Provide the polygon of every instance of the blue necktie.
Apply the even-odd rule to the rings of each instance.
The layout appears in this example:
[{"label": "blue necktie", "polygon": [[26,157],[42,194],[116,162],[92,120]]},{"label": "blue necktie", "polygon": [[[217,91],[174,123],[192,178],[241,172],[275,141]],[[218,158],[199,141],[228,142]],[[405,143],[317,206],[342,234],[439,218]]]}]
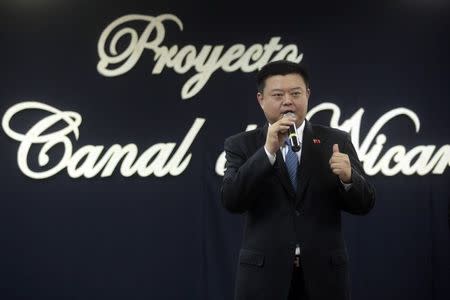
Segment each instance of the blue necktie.
[{"label": "blue necktie", "polygon": [[292,151],[291,146],[291,144],[289,138],[286,142],[286,146],[288,147],[288,150],[286,154],[285,161],[287,169],[290,179],[295,191],[297,191],[297,177],[298,161],[298,157],[296,153]]}]

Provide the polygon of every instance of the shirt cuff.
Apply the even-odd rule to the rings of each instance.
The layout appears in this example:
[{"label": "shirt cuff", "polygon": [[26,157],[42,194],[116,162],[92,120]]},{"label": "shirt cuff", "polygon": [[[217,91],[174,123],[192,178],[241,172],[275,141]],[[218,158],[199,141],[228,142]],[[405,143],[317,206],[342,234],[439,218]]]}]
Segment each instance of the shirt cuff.
[{"label": "shirt cuff", "polygon": [[267,150],[265,146],[264,145],[264,149],[266,153],[270,163],[272,164],[270,165],[274,165],[276,158],[276,156],[272,154]]}]

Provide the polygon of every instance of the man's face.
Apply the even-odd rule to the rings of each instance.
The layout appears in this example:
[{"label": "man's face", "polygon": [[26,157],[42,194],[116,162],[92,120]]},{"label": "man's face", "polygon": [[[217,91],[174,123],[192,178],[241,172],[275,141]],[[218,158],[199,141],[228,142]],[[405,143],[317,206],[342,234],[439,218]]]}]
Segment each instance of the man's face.
[{"label": "man's face", "polygon": [[257,99],[268,121],[272,124],[279,120],[286,112],[292,112],[297,116],[296,125],[299,126],[304,121],[306,115],[310,90],[306,88],[305,82],[299,74],[293,73],[294,74],[280,75],[276,75],[269,77],[265,80],[265,86],[263,91],[257,93]]}]

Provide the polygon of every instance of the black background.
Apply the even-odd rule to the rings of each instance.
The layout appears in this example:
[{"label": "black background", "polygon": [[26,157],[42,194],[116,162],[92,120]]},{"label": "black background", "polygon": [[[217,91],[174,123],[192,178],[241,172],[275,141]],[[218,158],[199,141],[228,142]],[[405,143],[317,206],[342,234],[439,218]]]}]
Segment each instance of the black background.
[{"label": "black background", "polygon": [[[415,112],[422,123],[417,134],[411,121],[404,117],[395,118],[381,129],[388,138],[383,153],[395,145],[404,145],[408,150],[418,145],[435,145],[439,148],[449,143],[449,70],[450,2],[442,0],[344,1],[279,2],[266,3],[159,1],[107,1],[3,0],[0,5],[0,60],[0,115],[16,103],[32,100],[46,103],[59,109],[78,112],[83,118],[78,141],[70,135],[75,150],[87,145],[137,144],[140,153],[156,143],[180,143],[196,118],[206,118],[204,124],[189,150],[193,156],[186,170],[178,176],[123,177],[117,169],[111,177],[70,178],[65,170],[45,180],[28,179],[17,167],[17,151],[19,144],[0,130],[0,299],[231,299],[242,227],[242,217],[229,214],[221,207],[219,193],[221,178],[215,172],[215,163],[222,150],[225,137],[243,130],[249,124],[264,124],[264,118],[256,101],[254,73],[216,71],[202,90],[191,99],[181,100],[181,86],[195,73],[178,74],[167,68],[159,75],[152,75],[154,53],[146,49],[135,67],[124,75],[107,78],[97,72],[97,44],[101,33],[113,20],[131,13],[155,16],[165,13],[176,15],[184,24],[181,32],[173,22],[166,22],[164,45],[201,45],[265,44],[274,36],[281,36],[281,44],[296,44],[311,75],[312,94],[309,108],[324,102],[333,102],[342,109],[341,123],[361,108],[365,109],[361,126],[361,140],[380,116],[397,107],[405,107]],[[370,215],[363,217],[344,215],[344,229],[350,255],[354,299],[448,299],[449,261],[448,201],[450,197],[448,169],[442,174],[384,176],[381,172],[370,178],[377,188],[377,203]],[[43,116],[31,114],[13,124],[22,131],[36,123]],[[311,121],[329,124],[330,114],[320,113]]]}]

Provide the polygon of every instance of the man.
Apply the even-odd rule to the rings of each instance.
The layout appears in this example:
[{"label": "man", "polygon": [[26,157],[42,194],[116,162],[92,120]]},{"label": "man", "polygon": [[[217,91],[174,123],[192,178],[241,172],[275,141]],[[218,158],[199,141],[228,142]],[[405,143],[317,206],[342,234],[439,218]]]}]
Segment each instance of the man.
[{"label": "man", "polygon": [[[233,213],[245,213],[246,220],[236,280],[235,299],[241,300],[320,299],[350,299],[350,288],[347,251],[341,231],[341,211],[357,214],[366,214],[372,209],[375,200],[374,189],[367,180],[348,134],[339,130],[313,124],[305,119],[310,95],[308,74],[301,65],[287,61],[275,61],[264,66],[257,75],[258,90],[257,98],[268,122],[264,127],[232,136],[225,140],[226,162],[222,188],[222,202],[225,208]],[[289,141],[297,137],[301,151],[294,152]],[[288,137],[289,127],[295,125],[297,132]]]}]

